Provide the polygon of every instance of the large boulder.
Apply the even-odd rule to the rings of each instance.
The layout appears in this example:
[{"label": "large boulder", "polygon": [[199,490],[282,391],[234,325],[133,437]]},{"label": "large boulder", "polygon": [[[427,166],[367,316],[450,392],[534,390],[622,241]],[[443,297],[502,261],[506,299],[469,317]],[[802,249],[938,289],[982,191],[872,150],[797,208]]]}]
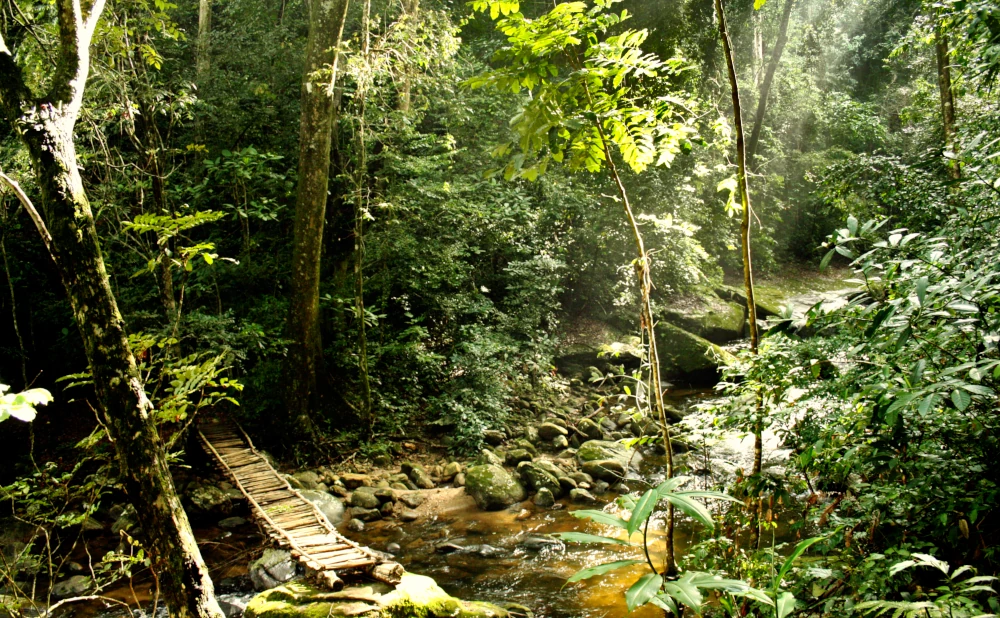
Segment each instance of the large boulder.
[{"label": "large boulder", "polygon": [[222,489],[213,485],[201,484],[193,484],[188,487],[186,496],[191,508],[191,514],[202,515],[212,514],[217,515],[231,513],[232,503],[230,496]]},{"label": "large boulder", "polygon": [[447,594],[429,577],[406,573],[395,587],[381,583],[350,586],[338,592],[322,591],[302,583],[289,584],[257,595],[248,604],[244,613],[245,618],[430,618],[508,618],[508,612],[499,606],[486,603],[462,601]]},{"label": "large boulder", "polygon": [[525,490],[519,481],[504,468],[496,465],[488,464],[469,467],[466,473],[465,486],[466,492],[474,498],[478,506],[484,510],[499,510],[516,503],[523,501],[525,497]]},{"label": "large boulder", "polygon": [[721,298],[713,292],[700,293],[669,298],[668,305],[661,313],[664,322],[672,324],[713,343],[724,344],[744,338],[746,318],[746,305],[727,298]]},{"label": "large boulder", "polygon": [[331,495],[324,492],[304,489],[298,491],[305,499],[313,503],[327,518],[332,525],[339,525],[343,520],[346,508],[343,503],[338,499]]},{"label": "large boulder", "polygon": [[709,386],[718,382],[721,367],[732,358],[730,354],[714,343],[671,324],[662,322],[656,329],[657,341],[657,348],[660,354],[661,377],[674,383],[690,386]]},{"label": "large boulder", "polygon": [[522,462],[517,467],[517,471],[524,484],[528,487],[530,491],[539,491],[544,488],[548,490],[553,496],[558,497],[562,494],[562,489],[557,477],[542,467],[532,462]]},{"label": "large boulder", "polygon": [[619,442],[596,440],[590,440],[581,445],[577,453],[577,458],[581,468],[584,472],[595,478],[614,483],[623,479],[630,463],[630,452]]},{"label": "large boulder", "polygon": [[260,591],[272,589],[295,578],[297,574],[297,563],[289,551],[269,548],[264,550],[262,557],[252,563],[249,568],[249,574],[255,590]]},{"label": "large boulder", "polygon": [[[608,371],[613,365],[624,365],[630,368],[639,367],[640,358],[627,352],[628,346],[621,346],[620,342],[627,338],[627,334],[607,323],[587,318],[579,318],[570,324],[562,336],[562,343],[553,362],[561,374],[571,377],[588,378],[591,366],[602,372]],[[616,350],[624,353],[616,354]]]}]

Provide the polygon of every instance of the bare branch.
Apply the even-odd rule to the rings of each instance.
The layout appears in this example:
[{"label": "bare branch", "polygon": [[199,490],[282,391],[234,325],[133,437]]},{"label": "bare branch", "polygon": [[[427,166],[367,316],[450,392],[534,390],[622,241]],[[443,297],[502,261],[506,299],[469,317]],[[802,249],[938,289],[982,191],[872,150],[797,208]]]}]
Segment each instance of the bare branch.
[{"label": "bare branch", "polygon": [[42,240],[50,254],[54,259],[53,246],[53,240],[43,220],[31,201],[17,182],[5,174],[0,169],[0,180],[12,190],[23,206],[37,228]]}]

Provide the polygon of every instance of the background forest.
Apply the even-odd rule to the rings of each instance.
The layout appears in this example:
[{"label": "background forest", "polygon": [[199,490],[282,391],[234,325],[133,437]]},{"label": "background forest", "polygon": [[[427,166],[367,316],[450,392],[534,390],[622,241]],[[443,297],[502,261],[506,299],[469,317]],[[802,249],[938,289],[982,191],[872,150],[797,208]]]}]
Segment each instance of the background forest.
[{"label": "background forest", "polygon": [[[579,150],[574,116],[544,125],[531,111],[548,77],[503,71],[536,62],[501,20],[514,14],[541,19],[556,5],[405,0],[327,3],[345,14],[342,36],[301,0],[109,1],[93,32],[89,76],[75,128],[76,156],[110,283],[162,434],[180,436],[199,412],[237,417],[265,448],[286,460],[313,461],[323,449],[358,448],[364,458],[396,453],[398,439],[421,431],[445,436],[450,453],[479,452],[485,430],[505,428],[531,401],[554,391],[555,363],[570,337],[594,321],[635,332],[640,306],[633,236],[623,217],[616,178],[601,172],[603,155]],[[836,497],[800,519],[826,535],[816,548],[831,559],[795,586],[822,586],[806,609],[838,616],[863,600],[913,598],[925,580],[894,581],[883,559],[921,552],[996,573],[998,315],[1000,106],[994,89],[1000,66],[1000,6],[988,0],[733,0],[726,7],[747,128],[754,273],[763,277],[852,265],[859,275],[860,295],[835,311],[776,316],[758,356],[740,351],[723,374],[718,421],[753,432],[762,409],[796,455],[781,480],[759,469],[734,494],[788,506],[803,484]],[[714,4],[709,0],[626,1],[597,7],[630,20],[608,22],[608,34],[649,30],[623,45],[663,59],[655,80],[639,70],[647,56],[618,55],[614,61],[628,67],[610,90],[627,103],[654,98],[675,115],[648,131],[631,115],[612,155],[653,260],[652,314],[668,321],[671,309],[730,284],[742,285],[741,216],[730,88]],[[31,424],[3,423],[0,446],[7,454],[0,483],[15,483],[38,451],[65,467],[80,459],[75,444],[101,422],[78,317],[37,228],[6,184],[0,194],[0,381],[13,392],[46,387],[57,399]],[[4,0],[0,6],[0,85],[8,89],[16,65],[28,91],[44,91],[61,79],[59,3]],[[7,98],[0,130],[0,169],[38,203],[45,196]],[[765,566],[747,547],[738,556],[715,537],[691,555],[759,583]],[[308,151],[310,90],[326,92],[330,143]],[[962,589],[965,616],[996,609],[995,596]],[[309,223],[301,213],[310,190],[326,206]],[[737,528],[762,517],[750,508],[729,514]],[[310,250],[319,271],[311,284],[299,266]],[[573,65],[553,60],[551,77]]]}]

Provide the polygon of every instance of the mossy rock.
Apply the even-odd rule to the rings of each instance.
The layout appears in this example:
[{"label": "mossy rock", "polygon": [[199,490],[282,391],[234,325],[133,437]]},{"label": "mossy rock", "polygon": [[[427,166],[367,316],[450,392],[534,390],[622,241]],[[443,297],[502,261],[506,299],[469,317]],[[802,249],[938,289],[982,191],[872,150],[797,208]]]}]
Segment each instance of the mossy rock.
[{"label": "mossy rock", "polygon": [[742,339],[745,333],[746,315],[745,303],[741,304],[735,301],[722,298],[713,292],[709,292],[673,297],[667,300],[665,309],[661,312],[662,320],[685,330],[714,343],[723,344]]},{"label": "mossy rock", "polygon": [[582,443],[576,454],[578,460],[581,465],[591,461],[614,460],[621,464],[623,468],[628,466],[630,462],[630,453],[623,444],[615,441],[593,440]]},{"label": "mossy rock", "polygon": [[[771,317],[776,317],[782,315],[782,308],[794,294],[793,292],[784,292],[773,289],[766,291],[758,284],[755,288],[755,303],[757,318],[761,320]],[[745,290],[734,286],[719,286],[714,290],[720,298],[732,301],[745,307],[747,303]]]},{"label": "mossy rock", "polygon": [[376,618],[508,618],[509,611],[489,603],[463,601],[447,594],[429,577],[406,573],[395,587],[380,583],[347,587],[338,592],[323,591],[304,583],[293,583],[270,590],[256,596],[249,602],[244,613],[247,618],[340,618],[353,617]]},{"label": "mossy rock", "polygon": [[487,510],[500,510],[525,499],[526,494],[523,486],[513,475],[501,466],[491,464],[472,466],[466,471],[465,486],[466,492],[474,498],[480,509]]},{"label": "mossy rock", "polygon": [[661,323],[656,330],[661,372],[662,377],[676,384],[691,386],[710,386],[718,382],[720,367],[728,362],[733,357],[716,344],[673,325]]},{"label": "mossy rock", "polygon": [[594,367],[603,372],[610,370],[612,366],[624,365],[628,368],[639,367],[639,358],[627,352],[617,356],[604,353],[629,337],[625,332],[605,322],[588,318],[579,318],[572,323],[562,335],[562,342],[553,361],[558,371],[567,377],[589,379],[590,367]]}]

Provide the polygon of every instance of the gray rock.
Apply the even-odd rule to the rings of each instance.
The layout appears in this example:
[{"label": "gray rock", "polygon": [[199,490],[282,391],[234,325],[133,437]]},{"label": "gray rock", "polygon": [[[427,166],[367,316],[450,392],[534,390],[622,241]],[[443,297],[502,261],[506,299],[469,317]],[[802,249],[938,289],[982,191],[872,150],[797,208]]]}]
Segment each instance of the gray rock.
[{"label": "gray rock", "polygon": [[602,430],[610,432],[618,429],[617,424],[612,420],[605,417],[600,419],[600,426]]},{"label": "gray rock", "polygon": [[537,428],[532,425],[526,425],[524,432],[524,439],[530,443],[535,444],[539,442],[539,434]]},{"label": "gray rock", "polygon": [[370,475],[351,473],[346,473],[341,475],[340,479],[347,489],[355,489],[362,486],[369,486],[373,483]]},{"label": "gray rock", "polygon": [[589,492],[585,489],[579,488],[570,490],[569,494],[570,500],[575,503],[589,504],[597,502],[597,499]]},{"label": "gray rock", "polygon": [[557,436],[566,436],[568,433],[567,429],[554,423],[548,422],[538,426],[538,436],[540,440],[550,442]]},{"label": "gray rock", "polygon": [[544,535],[532,535],[525,538],[520,544],[523,547],[530,550],[536,551],[548,548],[555,549],[564,549],[565,545],[558,539]]},{"label": "gray rock", "polygon": [[481,465],[504,466],[504,460],[492,451],[488,449],[482,449],[476,461]]},{"label": "gray rock", "polygon": [[538,455],[536,447],[532,442],[525,438],[519,438],[513,443],[513,448],[518,448],[526,450],[534,456]]},{"label": "gray rock", "polygon": [[395,555],[401,552],[401,547],[398,543],[392,542],[386,545],[386,551],[390,553]]},{"label": "gray rock", "polygon": [[89,576],[83,575],[74,575],[53,585],[51,589],[51,594],[54,599],[62,599],[85,595],[93,588],[93,581]]},{"label": "gray rock", "polygon": [[224,490],[214,486],[196,484],[189,487],[187,491],[187,498],[195,513],[200,515],[211,514],[227,514],[231,511],[232,505],[231,499]]},{"label": "gray rock", "polygon": [[577,451],[575,448],[565,448],[556,455],[557,459],[573,460],[575,459]]},{"label": "gray rock", "polygon": [[293,579],[297,574],[297,564],[289,551],[269,548],[264,550],[262,557],[252,563],[249,568],[249,574],[255,590],[260,591],[269,590]]},{"label": "gray rock", "polygon": [[221,520],[218,525],[222,528],[225,529],[234,529],[249,523],[245,518],[239,517],[231,517]]},{"label": "gray rock", "polygon": [[610,484],[603,480],[596,480],[593,485],[592,489],[593,489],[595,493],[600,494],[606,493],[610,488]]},{"label": "gray rock", "polygon": [[535,496],[533,501],[536,506],[543,508],[547,508],[553,506],[555,503],[555,498],[552,492],[546,487],[540,488]]},{"label": "gray rock", "polygon": [[399,495],[399,501],[407,507],[411,509],[415,509],[421,505],[426,500],[426,496],[422,493],[418,492],[414,492]]},{"label": "gray rock", "polygon": [[302,471],[292,475],[292,478],[298,481],[301,489],[316,490],[321,481],[320,477],[316,472],[310,471]]},{"label": "gray rock", "polygon": [[521,483],[502,467],[494,465],[480,465],[469,468],[466,474],[466,482],[465,489],[475,500],[478,506],[484,510],[499,510],[523,500],[525,496],[525,491]]},{"label": "gray rock", "polygon": [[416,521],[419,517],[418,513],[414,510],[410,509],[403,509],[399,514],[399,519],[404,522],[409,522]]},{"label": "gray rock", "polygon": [[300,490],[300,494],[307,500],[313,503],[327,518],[332,525],[338,525],[343,521],[346,509],[342,501],[329,494],[318,491],[308,490]]},{"label": "gray rock", "polygon": [[502,444],[506,440],[506,436],[504,432],[496,430],[484,430],[482,433],[483,440],[488,444],[496,446]]},{"label": "gray rock", "polygon": [[590,419],[584,418],[577,425],[578,429],[588,437],[597,440],[602,438],[602,432],[600,426]]},{"label": "gray rock", "polygon": [[582,467],[583,471],[598,479],[609,482],[616,483],[620,481],[624,478],[626,471],[625,467],[618,460],[610,459],[605,460],[598,460],[583,462]]},{"label": "gray rock", "polygon": [[505,458],[505,465],[515,467],[522,462],[531,461],[533,457],[531,452],[526,449],[520,448],[516,448],[507,452]]},{"label": "gray rock", "polygon": [[462,466],[458,462],[452,461],[447,464],[444,468],[442,472],[442,479],[447,480],[452,480],[458,474],[462,472]]},{"label": "gray rock", "polygon": [[571,478],[578,483],[592,483],[594,479],[592,476],[584,472],[578,472],[580,471],[569,474],[570,478]]},{"label": "gray rock", "polygon": [[388,485],[385,487],[376,489],[375,495],[381,503],[394,502],[396,501],[396,492],[394,491]]},{"label": "gray rock", "polygon": [[352,518],[347,525],[347,530],[358,533],[363,532],[365,528],[364,522],[356,518]]},{"label": "gray rock", "polygon": [[562,495],[562,489],[557,477],[538,464],[531,462],[523,462],[517,466],[517,471],[522,481],[529,490],[535,491],[539,491],[544,488],[548,490],[554,496]]},{"label": "gray rock", "polygon": [[631,415],[623,412],[617,417],[615,421],[618,427],[625,427],[629,425],[632,419]]},{"label": "gray rock", "polygon": [[453,480],[454,485],[457,487],[464,487],[466,484],[466,473],[458,473]]},{"label": "gray rock", "polygon": [[379,507],[379,511],[383,517],[391,517],[395,510],[395,503],[391,502],[385,502]]},{"label": "gray rock", "polygon": [[421,489],[433,489],[436,485],[427,471],[422,468],[418,468],[409,473],[414,485]]},{"label": "gray rock", "polygon": [[552,441],[553,448],[558,449],[565,449],[570,445],[566,437],[567,436],[556,436]]},{"label": "gray rock", "polygon": [[363,487],[359,487],[352,492],[349,503],[353,507],[361,507],[367,509],[377,509],[381,504],[373,488]]},{"label": "gray rock", "polygon": [[136,515],[136,511],[132,505],[127,505],[120,513],[111,526],[111,533],[118,536],[123,531],[128,532],[132,530],[139,524]]},{"label": "gray rock", "polygon": [[573,478],[566,476],[561,476],[557,478],[565,494],[574,489],[578,487],[578,483]]},{"label": "gray rock", "polygon": [[629,453],[623,445],[617,442],[597,440],[591,440],[582,444],[578,450],[577,455],[577,459],[581,465],[589,461],[609,460],[609,459],[618,461],[623,468],[629,464]]},{"label": "gray rock", "polygon": [[353,507],[351,511],[352,517],[365,522],[370,522],[382,519],[382,514],[380,510],[376,508]]}]

